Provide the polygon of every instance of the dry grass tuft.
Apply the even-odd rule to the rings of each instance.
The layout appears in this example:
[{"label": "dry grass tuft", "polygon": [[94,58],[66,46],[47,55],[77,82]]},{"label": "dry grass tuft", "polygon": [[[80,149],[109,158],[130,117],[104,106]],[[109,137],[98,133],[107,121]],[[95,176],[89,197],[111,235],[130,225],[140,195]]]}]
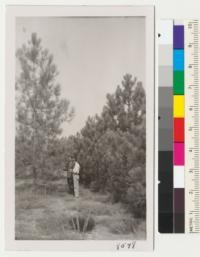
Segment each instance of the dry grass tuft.
[{"label": "dry grass tuft", "polygon": [[91,213],[90,211],[87,213],[77,213],[76,215],[72,216],[69,223],[72,229],[79,232],[85,233],[94,229],[95,225],[95,221],[93,217],[92,218]]}]

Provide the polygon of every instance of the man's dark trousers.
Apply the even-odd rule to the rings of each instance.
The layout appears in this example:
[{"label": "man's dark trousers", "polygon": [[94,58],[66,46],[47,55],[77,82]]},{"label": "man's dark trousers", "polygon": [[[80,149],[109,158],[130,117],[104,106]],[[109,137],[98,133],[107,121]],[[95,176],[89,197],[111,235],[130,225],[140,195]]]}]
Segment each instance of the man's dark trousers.
[{"label": "man's dark trousers", "polygon": [[68,184],[68,191],[70,194],[74,194],[74,188],[73,181],[73,177],[71,174],[71,176],[67,178]]}]

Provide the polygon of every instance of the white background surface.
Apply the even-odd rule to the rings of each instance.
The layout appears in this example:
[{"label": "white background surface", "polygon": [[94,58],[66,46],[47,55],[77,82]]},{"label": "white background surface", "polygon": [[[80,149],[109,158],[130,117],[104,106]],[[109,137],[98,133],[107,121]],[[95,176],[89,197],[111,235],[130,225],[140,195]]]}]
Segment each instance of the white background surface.
[{"label": "white background surface", "polygon": [[[178,19],[195,18],[200,19],[200,0],[159,0],[155,1],[149,0],[140,0],[136,1],[126,0],[73,0],[39,0],[29,0],[24,1],[12,0],[0,0],[0,76],[0,85],[1,89],[0,94],[0,166],[0,243],[0,256],[11,257],[16,256],[23,256],[38,257],[42,256],[47,257],[58,256],[84,256],[82,257],[91,256],[124,256],[149,257],[187,257],[200,256],[200,234],[194,235],[162,235],[157,232],[157,185],[155,185],[155,247],[154,252],[145,253],[129,252],[84,252],[80,253],[76,252],[72,253],[73,252],[6,252],[4,249],[4,174],[4,154],[5,152],[4,137],[5,128],[4,130],[5,109],[4,107],[5,103],[4,97],[5,91],[4,75],[5,73],[4,59],[5,61],[5,45],[4,40],[5,36],[5,4],[35,4],[33,5],[42,4],[57,4],[68,5],[72,4],[74,5],[78,4],[93,5],[121,5],[146,4],[150,5],[154,4],[156,7],[156,18],[157,22],[161,18],[173,18]],[[155,160],[156,168],[156,178],[157,176],[157,146],[156,148]],[[157,67],[156,69],[156,84],[157,82]],[[156,121],[156,136],[157,134],[157,119]],[[156,49],[156,60],[157,58],[157,47]],[[157,136],[156,138],[156,145],[157,143]],[[157,115],[157,109],[156,111],[156,117]],[[157,98],[157,91],[156,96]]]}]

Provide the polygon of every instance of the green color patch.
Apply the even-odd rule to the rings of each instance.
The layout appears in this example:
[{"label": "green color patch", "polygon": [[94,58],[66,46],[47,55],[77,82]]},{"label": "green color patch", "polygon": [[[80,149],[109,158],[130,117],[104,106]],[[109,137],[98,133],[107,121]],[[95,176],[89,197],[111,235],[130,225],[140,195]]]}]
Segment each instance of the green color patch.
[{"label": "green color patch", "polygon": [[174,71],[173,76],[173,91],[174,95],[184,95],[184,71]]}]

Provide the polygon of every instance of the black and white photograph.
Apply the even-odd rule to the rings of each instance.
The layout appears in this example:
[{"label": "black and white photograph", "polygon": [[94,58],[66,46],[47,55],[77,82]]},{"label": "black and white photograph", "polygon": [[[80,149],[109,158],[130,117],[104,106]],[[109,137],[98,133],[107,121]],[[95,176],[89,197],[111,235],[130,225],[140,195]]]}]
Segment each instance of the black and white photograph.
[{"label": "black and white photograph", "polygon": [[[150,111],[153,118],[153,106],[147,111],[148,91],[153,89],[152,83],[147,81],[147,26],[145,16],[129,15],[89,15],[21,16],[15,17],[14,80],[14,167],[14,241],[74,240],[119,240],[146,241],[148,236],[148,208],[153,206],[148,206],[147,199],[148,191],[153,195],[153,184],[147,191],[147,173],[153,178],[153,170],[147,168],[147,117]],[[153,154],[153,144],[152,149],[149,154]]]}]

